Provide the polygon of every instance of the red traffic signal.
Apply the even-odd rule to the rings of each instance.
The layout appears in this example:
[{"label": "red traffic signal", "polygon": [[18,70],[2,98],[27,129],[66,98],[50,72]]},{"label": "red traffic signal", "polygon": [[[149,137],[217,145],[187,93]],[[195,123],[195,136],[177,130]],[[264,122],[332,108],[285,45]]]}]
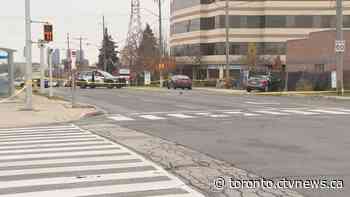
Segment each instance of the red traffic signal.
[{"label": "red traffic signal", "polygon": [[53,40],[53,26],[49,24],[45,24],[47,25],[44,25],[44,40],[47,42],[52,42]]}]

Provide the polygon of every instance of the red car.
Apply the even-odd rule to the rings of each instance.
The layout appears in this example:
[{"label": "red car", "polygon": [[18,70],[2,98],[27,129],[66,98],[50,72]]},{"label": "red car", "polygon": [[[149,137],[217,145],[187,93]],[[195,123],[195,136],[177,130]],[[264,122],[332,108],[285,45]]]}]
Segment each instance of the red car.
[{"label": "red car", "polygon": [[265,92],[269,91],[270,82],[268,77],[266,76],[256,76],[248,79],[247,86],[247,92],[251,92],[253,90],[257,90]]},{"label": "red car", "polygon": [[180,88],[185,89],[192,89],[192,81],[188,76],[182,75],[175,75],[171,77],[170,80],[167,81],[167,88],[169,89],[173,88],[175,89]]}]

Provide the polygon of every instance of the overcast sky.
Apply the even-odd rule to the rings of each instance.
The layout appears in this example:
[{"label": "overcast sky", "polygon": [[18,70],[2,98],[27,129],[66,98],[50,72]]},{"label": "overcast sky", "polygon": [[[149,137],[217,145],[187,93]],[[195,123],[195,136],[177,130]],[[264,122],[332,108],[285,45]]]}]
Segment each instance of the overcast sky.
[{"label": "overcast sky", "polygon": [[[124,45],[127,33],[130,14],[130,0],[41,0],[31,0],[31,4],[32,20],[49,21],[54,25],[54,41],[51,45],[56,48],[66,49],[66,35],[69,31],[73,39],[82,36],[88,39],[86,42],[93,44],[88,46],[84,44],[84,48],[87,57],[91,63],[97,62],[98,50],[96,45],[100,45],[102,34],[102,15],[105,15],[107,25],[115,41],[121,41],[120,44]],[[24,61],[23,54],[23,49],[25,41],[24,22],[24,0],[11,0],[1,5],[0,18],[0,47],[12,48],[18,50],[15,61]],[[147,21],[157,34],[158,24],[156,16],[152,15],[150,11],[157,13],[157,4],[152,0],[140,0],[142,9],[140,10],[144,25]],[[42,24],[32,24],[32,39],[35,41],[42,37]],[[169,22],[169,3],[164,3],[163,9],[165,13],[164,25],[167,29]],[[36,45],[33,45],[33,61],[39,61],[39,50]],[[77,40],[73,40],[72,47],[77,49],[79,46]],[[61,50],[61,56],[65,53]]]}]

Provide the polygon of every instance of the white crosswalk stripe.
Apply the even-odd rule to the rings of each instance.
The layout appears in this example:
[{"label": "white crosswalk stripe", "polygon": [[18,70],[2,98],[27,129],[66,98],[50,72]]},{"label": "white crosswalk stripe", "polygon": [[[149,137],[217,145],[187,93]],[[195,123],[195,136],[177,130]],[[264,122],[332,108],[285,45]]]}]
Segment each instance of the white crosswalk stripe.
[{"label": "white crosswalk stripe", "polygon": [[112,117],[109,118],[117,121],[130,121],[134,120],[134,119],[124,116],[120,115],[116,115]]},{"label": "white crosswalk stripe", "polygon": [[296,114],[305,115],[318,115],[319,113],[312,112],[299,110],[281,110],[284,112]]},{"label": "white crosswalk stripe", "polygon": [[184,119],[194,118],[194,116],[187,115],[183,114],[175,113],[177,114],[167,114],[167,116],[173,117],[177,118]]},{"label": "white crosswalk stripe", "polygon": [[152,115],[141,115],[140,117],[145,119],[154,120],[165,120],[166,118],[158,116]]},{"label": "white crosswalk stripe", "polygon": [[[203,195],[193,190],[176,177],[168,173],[160,167],[120,145],[111,142],[103,138],[73,126],[53,126],[43,127],[1,129],[0,134],[0,197],[27,197],[31,196],[40,197],[79,197],[112,196],[130,196],[139,197],[143,196],[182,197],[204,197]],[[123,115],[113,116],[117,121],[130,121],[135,119]],[[154,120],[163,117],[143,115],[142,118]],[[66,132],[73,129],[74,133]],[[47,137],[42,132],[46,133]]]},{"label": "white crosswalk stripe", "polygon": [[346,112],[331,110],[321,109],[317,109],[315,110],[308,110],[314,112],[329,114],[340,115],[349,115],[350,113]]},{"label": "white crosswalk stripe", "polygon": [[258,113],[266,114],[273,115],[288,115],[288,113],[279,112],[275,111],[261,110],[257,111],[254,112]]},{"label": "white crosswalk stripe", "polygon": [[[257,110],[251,109],[245,110],[241,109],[223,110],[194,111],[178,112],[168,113],[170,112],[163,112],[137,113],[126,115],[112,115],[108,118],[115,120],[119,122],[126,121],[126,122],[133,121],[151,120],[151,121],[172,119],[176,120],[188,119],[211,118],[215,118],[217,119],[222,118],[226,120],[230,118],[234,119],[240,116],[243,117],[270,117],[281,116],[281,117],[297,115],[312,116],[337,115],[350,115],[350,109],[340,108],[326,108],[322,109],[308,108],[276,108],[270,109],[263,109]],[[33,133],[33,135],[39,135],[42,133]],[[74,135],[74,129],[73,131],[72,135]],[[64,133],[61,134],[64,135]]]}]

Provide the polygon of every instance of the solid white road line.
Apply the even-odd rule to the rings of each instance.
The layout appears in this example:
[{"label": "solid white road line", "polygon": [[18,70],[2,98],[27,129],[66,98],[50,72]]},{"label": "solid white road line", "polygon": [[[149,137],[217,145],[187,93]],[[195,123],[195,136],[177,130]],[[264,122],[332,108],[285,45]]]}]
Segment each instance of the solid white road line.
[{"label": "solid white road line", "polygon": [[150,120],[165,120],[166,118],[158,116],[152,115],[143,115],[139,116],[139,117]]},{"label": "solid white road line", "polygon": [[180,114],[167,114],[167,116],[178,118],[183,119],[185,119],[196,118],[193,116],[182,114],[178,113]]},{"label": "solid white road line", "polygon": [[[87,141],[85,142],[73,142],[61,143],[58,145],[63,146],[68,146],[66,147],[73,145],[83,145],[81,146],[92,144],[102,144],[109,143],[106,141],[96,141],[90,142],[92,141]],[[12,147],[10,148],[27,148],[27,149],[39,147],[45,148],[50,147],[57,145],[58,144],[36,144],[34,145],[23,145]],[[5,150],[9,148],[8,146],[0,146],[0,151],[3,150]]]},{"label": "solid white road line", "polygon": [[312,112],[299,110],[281,110],[284,112],[297,114],[306,115],[318,115],[319,113]]},{"label": "solid white road line", "polygon": [[[144,162],[128,163],[110,164],[106,165],[86,166],[80,166],[66,167],[46,168],[32,169],[14,170],[0,171],[0,177],[3,176],[28,175],[31,174],[54,173],[65,172],[70,171],[68,172],[81,171],[100,170],[104,170],[118,168],[125,168],[138,167],[151,166],[152,164],[148,162],[142,161]],[[1,179],[0,182],[1,184]]]},{"label": "solid white road line", "polygon": [[209,115],[209,117],[214,118],[224,118],[231,117],[229,115],[221,114],[211,114],[213,115]]},{"label": "solid white road line", "polygon": [[254,111],[257,113],[267,114],[272,115],[290,115],[287,113],[278,112],[274,111],[260,110],[258,111]]},{"label": "solid white road line", "polygon": [[349,115],[350,113],[346,112],[339,111],[329,110],[319,109],[315,109],[317,110],[307,110],[310,111],[315,112],[328,114],[341,115]]},{"label": "solid white road line", "polygon": [[162,176],[166,176],[166,174],[162,172],[155,170],[152,171],[136,172],[121,173],[115,174],[104,174],[103,176],[91,175],[87,176],[82,179],[80,179],[69,177],[49,178],[30,180],[21,180],[11,181],[1,182],[0,187],[0,188],[14,187],[37,186],[49,184],[63,184],[76,183],[88,181],[99,181],[112,180],[125,179],[140,178],[151,177]]},{"label": "solid white road line", "polygon": [[45,154],[45,153],[22,155],[15,155],[1,156],[0,159],[0,163],[2,160],[19,159],[27,159],[41,157],[53,157],[66,156],[85,155],[104,154],[110,154],[121,153],[125,153],[126,150],[122,149],[118,149],[114,150],[104,150],[98,151],[100,150],[88,151],[76,152],[58,153],[53,153]]},{"label": "solid white road line", "polygon": [[50,164],[65,163],[84,162],[102,161],[121,160],[139,159],[140,158],[134,155],[119,155],[117,156],[110,156],[100,157],[96,156],[92,157],[82,158],[76,157],[78,158],[64,158],[60,159],[42,160],[37,160],[33,161],[29,160],[25,161],[5,162],[0,162],[0,167],[7,167],[23,165],[41,165]]},{"label": "solid white road line", "polygon": [[[107,186],[89,187],[73,189],[69,189],[57,190],[53,192],[51,191],[36,192],[28,193],[22,193],[6,195],[2,195],[2,197],[26,197],[30,196],[41,197],[48,197],[46,196],[55,197],[74,197],[81,196],[96,195],[100,194],[100,195],[112,193],[121,193],[130,192],[143,191],[156,190],[172,188],[182,188],[185,190],[189,191],[190,189],[182,183],[176,180],[171,180],[169,181],[150,182],[144,183],[129,184],[117,185]],[[201,194],[192,192],[190,195],[186,195],[186,197],[204,197]],[[173,195],[179,197],[184,197],[184,195]],[[170,196],[172,195],[168,195],[168,197]],[[161,196],[164,197],[166,196]]]},{"label": "solid white road line", "polygon": [[16,128],[0,129],[0,133],[2,131],[13,131],[15,132],[20,131],[37,130],[42,130],[59,129],[63,130],[68,129],[80,129],[74,126],[47,126],[45,127],[32,127]]},{"label": "solid white road line", "polygon": [[261,116],[261,114],[249,113],[244,113],[243,115],[247,117],[250,117]]},{"label": "solid white road line", "polygon": [[108,118],[115,120],[116,121],[131,121],[135,120],[135,119],[121,115],[114,115]]},{"label": "solid white road line", "polygon": [[99,146],[93,145],[95,146],[85,147],[71,147],[53,148],[49,148],[35,149],[17,150],[9,150],[5,151],[0,149],[0,154],[5,154],[7,153],[9,155],[17,153],[23,153],[27,154],[33,152],[53,151],[58,151],[56,152],[62,151],[71,150],[71,151],[83,149],[87,149],[96,150],[110,148],[122,148],[119,146],[113,145],[103,146]]},{"label": "solid white road line", "polygon": [[227,111],[222,113],[228,114],[232,114],[233,115],[237,114],[241,114],[244,112],[238,111]]},{"label": "solid white road line", "polygon": [[54,131],[58,133],[66,133],[74,131],[77,132],[82,130],[75,128],[71,127],[71,128],[64,129],[58,128],[42,129],[36,129],[20,130],[13,130],[9,131],[5,130],[4,131],[0,131],[0,134],[6,134],[8,135],[13,133],[17,135],[19,133],[25,133],[27,134],[32,133],[45,132]]}]

